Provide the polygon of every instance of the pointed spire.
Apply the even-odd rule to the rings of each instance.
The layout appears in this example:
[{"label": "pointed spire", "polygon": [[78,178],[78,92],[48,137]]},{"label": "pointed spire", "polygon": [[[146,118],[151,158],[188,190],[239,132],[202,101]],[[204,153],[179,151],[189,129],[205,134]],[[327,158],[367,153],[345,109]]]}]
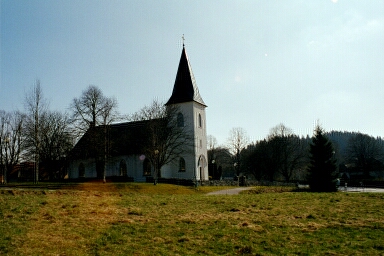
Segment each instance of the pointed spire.
[{"label": "pointed spire", "polygon": [[178,69],[174,86],[172,94],[166,105],[194,101],[205,106],[206,106],[200,94],[190,65],[189,60],[186,53],[184,42],[184,35],[183,38],[183,47]]}]

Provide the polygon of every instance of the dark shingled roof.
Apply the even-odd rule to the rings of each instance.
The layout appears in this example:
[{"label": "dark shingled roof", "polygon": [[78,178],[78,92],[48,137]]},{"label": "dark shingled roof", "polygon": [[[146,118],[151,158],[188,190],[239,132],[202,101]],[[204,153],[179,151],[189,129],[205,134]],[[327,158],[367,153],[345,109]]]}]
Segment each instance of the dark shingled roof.
[{"label": "dark shingled roof", "polygon": [[[109,155],[116,156],[120,155],[143,154],[143,144],[146,140],[146,132],[149,122],[150,121],[138,121],[134,122],[129,122],[109,125],[108,130]],[[72,159],[83,159],[92,157],[96,154],[99,155],[103,153],[103,134],[104,126],[97,126],[97,127],[89,129],[78,142],[72,150],[71,155]]]},{"label": "dark shingled roof", "polygon": [[187,102],[194,101],[205,106],[206,106],[199,92],[187,55],[184,46],[183,48],[179,64],[175,82],[172,94],[166,105],[168,105]]}]

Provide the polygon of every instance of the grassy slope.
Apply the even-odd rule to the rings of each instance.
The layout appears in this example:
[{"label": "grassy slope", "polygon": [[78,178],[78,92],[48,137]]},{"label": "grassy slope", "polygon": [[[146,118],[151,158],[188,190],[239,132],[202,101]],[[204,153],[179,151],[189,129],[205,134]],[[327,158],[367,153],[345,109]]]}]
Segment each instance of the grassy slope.
[{"label": "grassy slope", "polygon": [[216,188],[203,188],[199,191],[189,188],[162,184],[155,186],[148,184],[97,184],[87,183],[79,186],[74,190],[42,191],[0,191],[0,254],[17,255],[182,255],[234,255],[238,254],[269,255],[283,254],[290,255],[338,254],[376,255],[384,254],[384,210],[384,194],[330,193],[296,193],[274,188],[258,188],[245,194],[233,196],[206,196],[204,193]]}]

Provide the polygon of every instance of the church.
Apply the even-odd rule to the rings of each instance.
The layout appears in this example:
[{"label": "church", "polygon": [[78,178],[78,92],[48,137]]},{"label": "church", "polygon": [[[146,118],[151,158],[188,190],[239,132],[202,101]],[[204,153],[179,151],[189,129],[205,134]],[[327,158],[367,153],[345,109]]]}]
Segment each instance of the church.
[{"label": "church", "polygon": [[[102,177],[105,168],[104,176],[108,179],[127,180],[138,182],[152,181],[156,174],[156,171],[153,165],[146,156],[142,145],[145,134],[143,132],[148,125],[149,121],[135,121],[108,125],[108,137],[111,142],[107,160],[94,158],[91,145],[93,140],[92,127],[85,133],[72,150],[68,170],[68,179],[90,179]],[[208,107],[204,102],[199,92],[192,70],[185,48],[184,43],[172,93],[165,105],[177,108],[177,121],[179,125],[188,125],[187,129],[183,130],[192,138],[191,143],[186,143],[183,147],[189,147],[180,154],[174,156],[174,160],[160,167],[161,178],[195,181],[203,181],[208,180],[207,145],[206,118],[205,108]],[[101,127],[95,127],[94,129],[101,129]]]}]

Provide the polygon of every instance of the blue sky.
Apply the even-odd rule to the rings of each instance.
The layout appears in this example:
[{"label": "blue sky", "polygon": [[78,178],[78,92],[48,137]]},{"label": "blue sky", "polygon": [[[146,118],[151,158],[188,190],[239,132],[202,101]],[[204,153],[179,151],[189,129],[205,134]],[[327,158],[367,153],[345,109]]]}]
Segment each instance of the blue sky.
[{"label": "blue sky", "polygon": [[92,84],[101,88],[105,95],[116,97],[121,114],[133,113],[156,98],[165,101],[170,97],[182,48],[182,35],[185,34],[185,45],[200,92],[207,106],[207,120],[208,134],[215,136],[220,144],[224,145],[232,127],[244,127],[252,141],[265,138],[272,127],[282,123],[300,135],[312,135],[315,124],[318,120],[325,130],[359,131],[375,136],[384,136],[384,49],[384,0],[356,1],[352,0],[232,1],[176,1],[59,0],[55,1],[45,0],[1,0],[1,51],[0,108],[7,111],[22,110],[25,96],[38,78],[52,110],[67,111],[72,99],[79,96],[87,86]]}]

